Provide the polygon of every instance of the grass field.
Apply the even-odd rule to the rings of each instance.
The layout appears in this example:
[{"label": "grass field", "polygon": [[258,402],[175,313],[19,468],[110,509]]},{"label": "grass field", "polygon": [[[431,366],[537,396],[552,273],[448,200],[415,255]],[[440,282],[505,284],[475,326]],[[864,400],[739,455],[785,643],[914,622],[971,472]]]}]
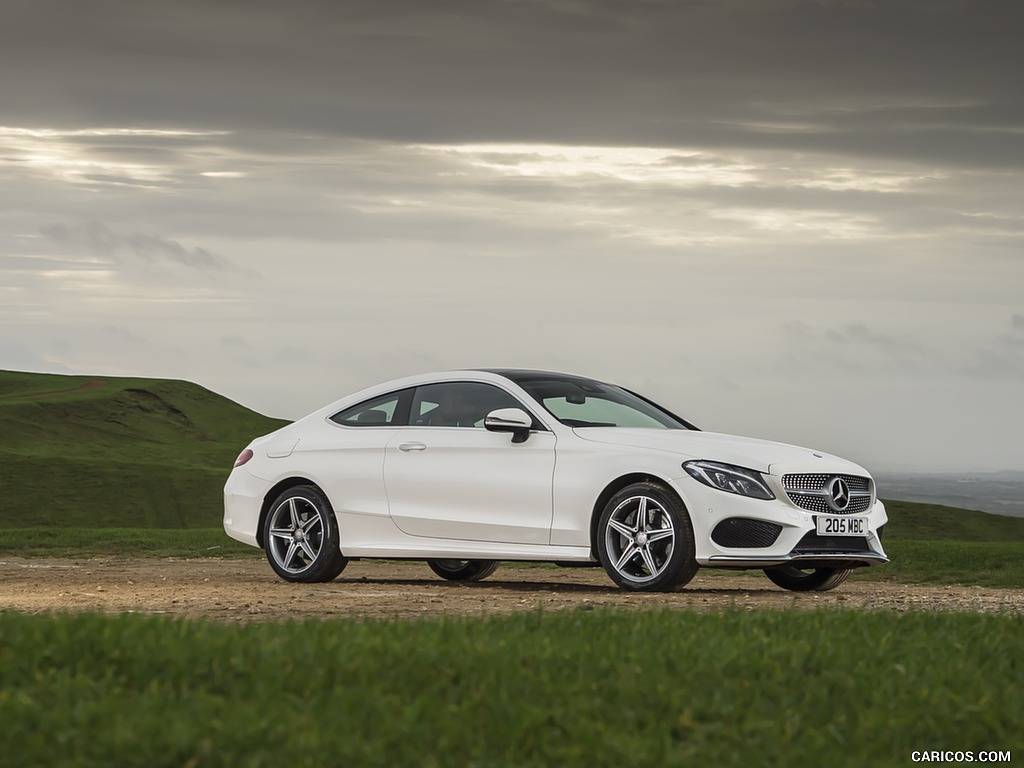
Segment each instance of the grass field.
[{"label": "grass field", "polygon": [[1024,518],[1000,515],[939,505],[895,500],[884,500],[890,521],[885,530],[885,541],[898,540],[953,540],[967,542],[990,541],[1014,541],[1024,543]]},{"label": "grass field", "polygon": [[0,765],[138,766],[554,766],[760,765],[777,763],[838,766],[907,765],[915,749],[1012,750],[1020,756],[1024,618],[1005,616],[832,612],[610,613],[602,611],[521,615],[477,621],[448,619],[417,622],[319,622],[234,626],[139,617],[80,615],[58,619],[0,614],[0,716],[5,736]]},{"label": "grass field", "polygon": [[237,542],[227,537],[222,528],[180,529],[103,528],[50,528],[37,527],[25,529],[0,529],[0,555],[27,557],[46,557],[77,558],[99,556],[139,556],[193,558],[198,557],[263,557],[262,551]]},{"label": "grass field", "polygon": [[855,580],[913,583],[954,584],[1024,589],[1024,541],[971,541],[967,542],[932,540],[914,541],[898,540],[885,543],[891,562],[882,566],[859,569],[850,577]]}]

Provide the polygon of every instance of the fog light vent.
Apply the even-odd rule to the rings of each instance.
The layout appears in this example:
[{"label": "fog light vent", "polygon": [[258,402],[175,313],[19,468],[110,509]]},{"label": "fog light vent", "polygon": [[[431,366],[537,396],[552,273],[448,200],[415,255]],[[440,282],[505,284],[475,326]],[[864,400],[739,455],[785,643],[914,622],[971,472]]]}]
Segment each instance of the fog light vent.
[{"label": "fog light vent", "polygon": [[782,530],[782,526],[777,524],[758,520],[742,518],[729,518],[718,523],[713,532],[711,538],[719,546],[731,548],[764,548],[772,546],[778,538]]}]

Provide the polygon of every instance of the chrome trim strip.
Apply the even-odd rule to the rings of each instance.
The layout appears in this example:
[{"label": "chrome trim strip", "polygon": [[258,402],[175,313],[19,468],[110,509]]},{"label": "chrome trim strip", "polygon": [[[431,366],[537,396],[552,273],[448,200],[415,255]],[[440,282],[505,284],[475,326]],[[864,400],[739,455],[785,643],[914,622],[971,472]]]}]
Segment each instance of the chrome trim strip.
[{"label": "chrome trim strip", "polygon": [[510,426],[525,429],[530,429],[530,425],[524,424],[520,422],[513,420],[495,417],[485,417],[485,425],[490,424],[496,426]]},{"label": "chrome trim strip", "polygon": [[889,562],[889,558],[879,553],[872,551],[862,551],[858,552],[838,553],[831,552],[791,554],[768,558],[731,555],[713,555],[708,558],[708,564],[718,563],[731,565],[740,564],[761,567],[804,561],[819,561],[824,560],[847,561],[854,561],[872,564],[883,564]]},{"label": "chrome trim strip", "polygon": [[[828,497],[830,492],[826,489],[803,490],[788,488],[784,488],[788,494],[792,494],[812,496]],[[850,490],[850,497],[869,497],[873,494],[869,491],[856,491]]]}]

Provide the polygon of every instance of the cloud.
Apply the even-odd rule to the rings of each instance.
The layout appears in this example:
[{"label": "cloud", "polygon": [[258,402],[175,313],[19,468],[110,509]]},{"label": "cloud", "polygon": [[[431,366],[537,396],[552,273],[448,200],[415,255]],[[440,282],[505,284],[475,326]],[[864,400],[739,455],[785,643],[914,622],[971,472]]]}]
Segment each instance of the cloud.
[{"label": "cloud", "polygon": [[[974,360],[965,367],[965,372],[970,376],[989,381],[1001,379],[1024,380],[1024,345],[1016,346],[1004,341],[992,349],[978,349]],[[1014,403],[1013,408],[1019,407],[1019,403]]]},{"label": "cloud", "polygon": [[221,338],[221,343],[223,347],[229,350],[235,350],[248,352],[252,352],[252,346],[243,337],[235,335],[226,335]]},{"label": "cloud", "polygon": [[920,375],[928,371],[940,370],[943,365],[943,357],[929,345],[902,335],[878,331],[862,323],[853,323],[819,329],[801,321],[792,321],[783,325],[783,347],[786,351],[778,370],[830,371],[844,376],[850,372],[886,376],[893,374],[908,375]]},{"label": "cloud", "polygon": [[100,327],[100,332],[114,342],[120,344],[134,347],[137,349],[149,348],[152,343],[130,330],[108,324]]},{"label": "cloud", "polygon": [[72,371],[66,365],[41,354],[34,348],[15,340],[0,337],[0,369],[23,371],[55,373],[68,373]]},{"label": "cloud", "polygon": [[825,338],[840,345],[867,346],[894,355],[908,355],[916,357],[927,356],[930,351],[923,345],[875,331],[862,324],[854,324],[841,328],[825,330]]},{"label": "cloud", "polygon": [[1015,330],[1024,330],[1024,315],[1020,314],[1015,314],[1011,316],[1010,323],[1011,327]]},{"label": "cloud", "polygon": [[176,241],[150,235],[135,233],[124,235],[113,231],[100,222],[94,221],[71,226],[61,225],[48,225],[40,228],[41,234],[57,246],[88,254],[94,257],[119,263],[136,262],[149,265],[172,264],[202,271],[233,271],[237,269],[225,258],[200,247],[186,248]]}]

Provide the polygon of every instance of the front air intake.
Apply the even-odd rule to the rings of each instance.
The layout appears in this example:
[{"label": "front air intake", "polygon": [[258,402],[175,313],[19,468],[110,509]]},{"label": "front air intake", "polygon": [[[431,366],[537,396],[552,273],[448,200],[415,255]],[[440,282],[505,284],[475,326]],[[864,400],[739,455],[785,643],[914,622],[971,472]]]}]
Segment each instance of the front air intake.
[{"label": "front air intake", "polygon": [[782,526],[777,524],[758,520],[742,518],[729,518],[720,522],[713,531],[711,537],[714,542],[720,546],[730,548],[747,548],[752,549],[771,547],[778,538],[782,530]]}]

